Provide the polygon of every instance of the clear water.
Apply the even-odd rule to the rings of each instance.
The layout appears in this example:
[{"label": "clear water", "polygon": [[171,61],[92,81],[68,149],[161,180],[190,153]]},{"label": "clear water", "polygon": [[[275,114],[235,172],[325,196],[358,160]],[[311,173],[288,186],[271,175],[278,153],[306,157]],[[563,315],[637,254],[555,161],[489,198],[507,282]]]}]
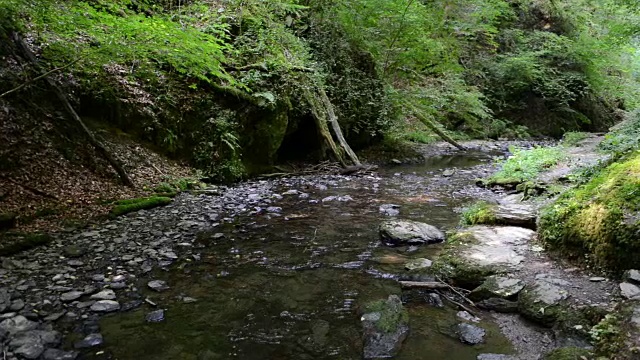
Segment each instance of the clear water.
[{"label": "clear water", "polygon": [[[206,244],[201,262],[184,264],[169,272],[153,274],[171,284],[171,291],[145,294],[166,309],[166,321],[149,325],[143,320],[150,307],[104,317],[100,324],[106,340],[106,351],[100,357],[123,359],[360,359],[362,347],[358,308],[367,302],[402,293],[394,277],[403,272],[404,259],[437,256],[440,246],[429,246],[410,253],[404,248],[385,248],[378,243],[377,226],[385,217],[377,208],[382,204],[392,203],[401,205],[401,217],[424,221],[447,230],[456,227],[459,217],[456,211],[462,205],[480,197],[491,196],[472,185],[491,156],[480,153],[433,158],[422,164],[381,169],[379,178],[353,179],[326,190],[309,189],[312,200],[334,195],[350,195],[354,201],[310,204],[305,200],[287,198],[277,205],[283,207],[283,217],[242,217],[222,230],[225,238],[215,239],[208,233],[201,233],[199,242]],[[489,322],[482,323],[488,334],[486,344],[474,346],[462,345],[451,329],[458,322],[454,308],[438,309],[414,302],[409,305],[411,332],[397,358],[409,360],[474,359],[481,353],[510,353],[512,349],[497,327]],[[454,175],[445,178],[442,173],[446,169],[457,169]],[[195,303],[182,303],[181,296],[197,298]]]}]

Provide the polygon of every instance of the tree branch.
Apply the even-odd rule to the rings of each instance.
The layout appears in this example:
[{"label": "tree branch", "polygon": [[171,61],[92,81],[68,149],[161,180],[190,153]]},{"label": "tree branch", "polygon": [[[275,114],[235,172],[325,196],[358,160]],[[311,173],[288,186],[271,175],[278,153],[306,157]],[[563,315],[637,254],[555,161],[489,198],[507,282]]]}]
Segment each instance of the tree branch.
[{"label": "tree branch", "polygon": [[4,93],[0,94],[0,98],[20,90],[21,89],[32,83],[44,78],[58,71],[62,70],[71,66],[81,60],[82,59],[77,59],[72,62],[60,67],[55,68],[45,73],[40,75],[33,79],[29,80],[15,88],[12,89]]}]

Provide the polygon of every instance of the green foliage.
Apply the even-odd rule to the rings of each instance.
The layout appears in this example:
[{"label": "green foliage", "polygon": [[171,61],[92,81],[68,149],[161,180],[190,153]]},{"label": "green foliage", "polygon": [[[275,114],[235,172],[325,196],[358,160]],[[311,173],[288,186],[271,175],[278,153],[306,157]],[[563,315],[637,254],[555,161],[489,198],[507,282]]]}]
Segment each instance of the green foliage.
[{"label": "green foliage", "polygon": [[115,205],[111,211],[112,216],[118,216],[126,214],[132,212],[144,209],[150,209],[152,208],[166,205],[172,202],[171,198],[166,197],[152,196],[154,197],[139,198],[135,199],[121,200],[116,202]]},{"label": "green foliage", "polygon": [[486,180],[486,184],[490,186],[494,185],[511,186],[536,179],[539,173],[555,165],[564,158],[563,147],[537,147],[529,150],[519,149],[512,149],[512,155],[501,163],[501,169]]},{"label": "green foliage", "polygon": [[556,349],[545,355],[544,360],[580,360],[587,359],[592,354],[589,350],[581,348],[573,347],[567,347],[561,348]]},{"label": "green foliage", "polygon": [[620,314],[607,314],[603,320],[592,328],[590,332],[591,338],[599,354],[604,355],[608,355],[619,354],[624,346],[625,346],[622,340],[623,336],[622,331],[622,322]]},{"label": "green foliage", "polygon": [[484,201],[480,201],[473,204],[464,210],[461,216],[461,225],[491,224],[494,224],[496,220],[494,211],[494,207],[490,204]]},{"label": "green foliage", "polygon": [[627,115],[627,119],[614,130],[606,135],[604,140],[599,145],[600,149],[612,154],[615,158],[619,158],[632,152],[640,148],[640,112],[635,111]]},{"label": "green foliage", "polygon": [[586,256],[588,261],[594,265],[618,271],[637,267],[640,263],[635,255],[640,249],[640,244],[637,240],[637,234],[640,224],[637,214],[640,208],[640,153],[635,153],[598,171],[589,181],[565,193],[555,202],[542,209],[539,223],[540,237],[548,247],[562,251],[568,254]]}]

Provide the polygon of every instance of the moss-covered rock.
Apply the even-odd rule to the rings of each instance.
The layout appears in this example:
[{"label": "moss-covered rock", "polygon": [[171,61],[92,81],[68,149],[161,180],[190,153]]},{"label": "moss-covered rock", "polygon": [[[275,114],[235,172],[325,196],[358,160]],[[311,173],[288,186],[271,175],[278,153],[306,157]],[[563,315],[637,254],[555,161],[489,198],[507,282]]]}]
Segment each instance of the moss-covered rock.
[{"label": "moss-covered rock", "polygon": [[566,302],[569,296],[567,292],[561,288],[544,280],[538,280],[533,283],[526,286],[524,290],[520,292],[518,299],[518,304],[519,312],[525,317],[531,320],[546,326],[551,326],[555,324],[563,313],[567,311],[568,305]]},{"label": "moss-covered rock", "polygon": [[387,358],[395,356],[398,352],[409,331],[409,318],[407,310],[403,307],[402,302],[397,295],[390,295],[388,299],[371,302],[364,307],[364,313],[361,318],[363,329],[364,351],[364,359],[370,359]]},{"label": "moss-covered rock", "polygon": [[573,347],[565,347],[556,349],[545,355],[544,360],[581,360],[590,358],[591,354],[589,350],[581,348]]},{"label": "moss-covered rock", "polygon": [[0,256],[8,256],[40,246],[48,243],[53,239],[50,235],[43,233],[5,233],[0,239],[1,246],[0,247]]},{"label": "moss-covered rock", "polygon": [[637,238],[640,234],[640,151],[622,160],[614,163],[598,172],[590,181],[564,194],[555,202],[543,208],[539,221],[540,237],[549,248],[556,249],[568,255],[576,254],[586,255],[593,264],[615,270],[622,270],[640,267],[640,259],[637,255],[640,251],[640,242]]},{"label": "moss-covered rock", "polygon": [[156,196],[152,197],[124,200],[118,201],[111,211],[112,216],[118,216],[126,214],[132,212],[144,209],[150,209],[155,207],[162,206],[166,205],[172,202],[172,199],[167,197],[160,197]]},{"label": "moss-covered rock", "polygon": [[536,222],[537,212],[535,207],[531,205],[521,204],[507,204],[501,205],[495,204],[491,204],[482,201],[474,204],[465,210],[462,215],[461,223],[464,225],[477,225],[481,224],[488,225],[502,225],[519,226],[532,229],[536,229]]},{"label": "moss-covered rock", "polygon": [[524,288],[524,284],[522,280],[513,278],[497,276],[489,276],[484,283],[475,289],[468,295],[471,300],[477,301],[494,298],[498,298],[509,299],[513,298]]}]

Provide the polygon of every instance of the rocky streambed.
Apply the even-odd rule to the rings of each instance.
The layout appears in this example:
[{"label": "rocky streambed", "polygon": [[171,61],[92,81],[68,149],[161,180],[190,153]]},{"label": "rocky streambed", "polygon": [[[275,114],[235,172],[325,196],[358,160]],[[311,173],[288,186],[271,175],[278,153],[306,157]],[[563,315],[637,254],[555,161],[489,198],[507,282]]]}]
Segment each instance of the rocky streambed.
[{"label": "rocky streambed", "polygon": [[[445,146],[428,147],[425,162],[382,167],[379,172],[347,176],[310,176],[246,182],[232,187],[219,187],[192,194],[182,194],[166,207],[130,214],[90,229],[55,234],[52,243],[2,260],[0,299],[0,334],[6,359],[355,359],[393,356],[398,359],[539,359],[555,348],[587,346],[590,316],[611,310],[619,284],[552,260],[535,241],[535,231],[526,227],[535,216],[535,204],[514,203],[515,198],[476,187],[475,180],[492,172],[491,157],[504,155],[505,145],[481,143],[467,153],[458,153]],[[459,211],[478,198],[499,203],[507,226],[478,226],[459,230]]]}]

